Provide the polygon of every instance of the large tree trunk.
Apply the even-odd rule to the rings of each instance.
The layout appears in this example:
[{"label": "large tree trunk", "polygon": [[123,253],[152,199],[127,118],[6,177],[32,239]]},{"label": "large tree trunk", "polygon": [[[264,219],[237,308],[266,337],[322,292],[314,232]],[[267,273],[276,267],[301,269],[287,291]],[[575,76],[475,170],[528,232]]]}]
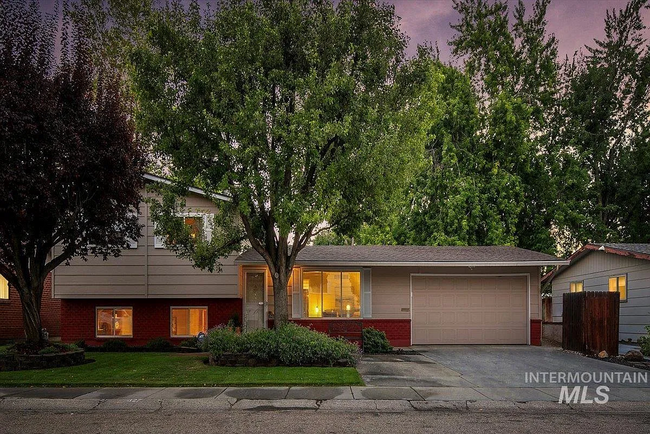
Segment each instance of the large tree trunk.
[{"label": "large tree trunk", "polygon": [[288,297],[287,286],[291,272],[291,270],[287,270],[285,266],[280,266],[277,271],[272,269],[270,270],[272,274],[274,298],[274,328],[277,329],[288,323],[289,319],[288,306]]},{"label": "large tree trunk", "polygon": [[38,278],[39,283],[34,284],[31,288],[25,289],[19,289],[22,307],[23,321],[26,339],[29,343],[40,346],[42,343],[42,327],[40,310],[44,283]]}]

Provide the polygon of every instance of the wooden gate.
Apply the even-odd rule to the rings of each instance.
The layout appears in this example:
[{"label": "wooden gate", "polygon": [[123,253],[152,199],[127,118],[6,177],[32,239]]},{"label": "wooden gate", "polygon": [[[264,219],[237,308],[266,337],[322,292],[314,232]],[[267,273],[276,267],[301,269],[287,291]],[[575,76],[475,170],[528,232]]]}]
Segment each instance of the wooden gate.
[{"label": "wooden gate", "polygon": [[562,345],[563,349],[577,351],[587,354],[597,354],[604,349],[610,356],[618,355],[619,315],[620,297],[618,292],[591,291],[589,292],[565,293],[563,297],[563,324]]}]

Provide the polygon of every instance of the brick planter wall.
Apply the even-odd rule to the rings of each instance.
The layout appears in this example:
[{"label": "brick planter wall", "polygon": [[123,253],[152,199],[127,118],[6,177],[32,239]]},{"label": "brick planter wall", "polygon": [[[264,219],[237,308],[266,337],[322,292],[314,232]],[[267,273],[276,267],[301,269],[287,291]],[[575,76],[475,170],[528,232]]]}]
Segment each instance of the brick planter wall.
[{"label": "brick planter wall", "polygon": [[[329,333],[330,324],[334,322],[357,321],[361,321],[363,328],[372,327],[385,332],[392,346],[399,347],[411,346],[411,319],[373,319],[367,318],[365,319],[356,319],[352,320],[344,319],[292,319],[291,322],[325,333]],[[273,321],[269,321],[269,327],[273,327]]]},{"label": "brick planter wall", "polygon": [[[25,338],[20,297],[16,289],[10,286],[8,300],[0,300],[0,340],[12,340]],[[42,298],[41,313],[42,327],[47,329],[51,339],[60,337],[60,322],[61,300],[52,298],[52,278],[49,274],[44,284],[44,290]]]},{"label": "brick planter wall", "polygon": [[122,339],[129,345],[135,346],[144,345],[153,338],[163,337],[176,345],[187,338],[171,338],[170,333],[170,306],[208,306],[208,328],[227,323],[233,313],[237,313],[242,319],[242,301],[238,298],[226,299],[91,299],[75,300],[63,299],[61,303],[61,339],[67,343],[73,343],[82,339],[90,346],[99,346],[109,338],[96,338],[95,333],[95,307],[133,307],[133,337],[129,338],[115,338]]}]

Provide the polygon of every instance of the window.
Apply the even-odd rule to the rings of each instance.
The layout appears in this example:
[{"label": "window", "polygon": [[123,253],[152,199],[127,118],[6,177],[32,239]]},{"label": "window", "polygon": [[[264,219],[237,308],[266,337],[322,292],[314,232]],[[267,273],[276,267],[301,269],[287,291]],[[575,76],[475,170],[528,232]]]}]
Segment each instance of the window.
[{"label": "window", "polygon": [[626,275],[619,276],[609,277],[609,292],[619,292],[620,296],[620,301],[623,302],[627,301],[627,292],[626,279]]},{"label": "window", "polygon": [[113,307],[102,307],[96,309],[96,329],[97,337],[133,337],[133,309],[129,307],[111,308]]},{"label": "window", "polygon": [[360,318],[361,278],[361,273],[356,271],[304,271],[302,284],[303,290],[303,317],[316,318],[328,317],[347,318]]},{"label": "window", "polygon": [[207,330],[207,307],[173,307],[171,310],[171,337],[185,337],[196,336],[201,332],[205,333]]},{"label": "window", "polygon": [[9,298],[9,288],[8,281],[2,276],[0,276],[0,300],[8,300]]},{"label": "window", "polygon": [[[199,237],[202,231],[203,231],[207,240],[210,240],[212,235],[211,225],[212,225],[211,215],[207,214],[189,214],[185,215],[180,215],[179,218],[182,218],[184,222],[190,229],[190,235],[193,239]],[[165,248],[166,236],[154,236],[154,248]],[[155,223],[154,225],[154,231],[155,229]]]},{"label": "window", "polygon": [[583,290],[583,281],[578,281],[576,282],[571,282],[570,285],[570,292],[573,293],[578,292],[582,292]]}]

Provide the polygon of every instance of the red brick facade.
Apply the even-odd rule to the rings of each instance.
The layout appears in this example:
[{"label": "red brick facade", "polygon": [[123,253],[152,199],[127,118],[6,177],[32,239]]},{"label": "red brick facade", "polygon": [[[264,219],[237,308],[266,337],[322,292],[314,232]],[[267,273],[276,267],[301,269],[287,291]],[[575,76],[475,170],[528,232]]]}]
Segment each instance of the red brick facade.
[{"label": "red brick facade", "polygon": [[[396,347],[405,347],[411,345],[411,319],[360,319],[364,328],[368,327],[372,327],[385,332],[390,343]],[[339,322],[350,321],[346,319],[341,320],[333,319],[302,319],[291,321],[302,326],[308,327],[321,332],[328,333],[331,322]]]},{"label": "red brick facade", "polygon": [[541,346],[542,342],[541,343],[542,337],[542,319],[531,319],[530,328],[530,344],[536,346]]},{"label": "red brick facade", "polygon": [[133,307],[133,338],[123,338],[127,344],[135,346],[146,344],[149,340],[159,337],[168,338],[173,344],[178,344],[186,338],[170,338],[170,307],[175,306],[208,306],[208,328],[227,323],[235,312],[242,318],[242,301],[238,298],[216,299],[198,299],[65,299],[61,300],[61,336],[63,341],[69,343],[84,339],[89,346],[97,346],[105,342],[107,338],[96,338],[95,333],[95,307]]},{"label": "red brick facade", "polygon": [[[0,340],[5,340],[24,339],[25,335],[23,326],[22,307],[19,295],[15,288],[9,287],[9,300],[0,300]],[[45,281],[42,299],[41,312],[42,327],[47,329],[50,337],[55,338],[60,336],[60,322],[61,300],[52,298],[52,280],[50,274]]]}]

